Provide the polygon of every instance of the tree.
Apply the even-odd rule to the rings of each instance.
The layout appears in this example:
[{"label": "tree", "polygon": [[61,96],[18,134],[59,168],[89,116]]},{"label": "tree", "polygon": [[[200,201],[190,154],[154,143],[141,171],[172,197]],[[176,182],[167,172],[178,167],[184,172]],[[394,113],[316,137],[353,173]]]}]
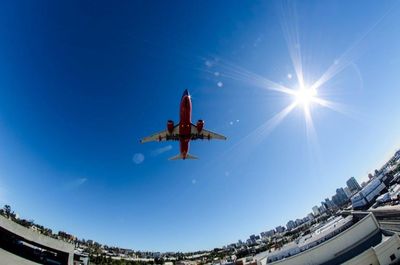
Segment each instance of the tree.
[{"label": "tree", "polygon": [[11,209],[10,205],[4,205],[3,211],[4,210],[5,217],[9,218],[11,215]]}]

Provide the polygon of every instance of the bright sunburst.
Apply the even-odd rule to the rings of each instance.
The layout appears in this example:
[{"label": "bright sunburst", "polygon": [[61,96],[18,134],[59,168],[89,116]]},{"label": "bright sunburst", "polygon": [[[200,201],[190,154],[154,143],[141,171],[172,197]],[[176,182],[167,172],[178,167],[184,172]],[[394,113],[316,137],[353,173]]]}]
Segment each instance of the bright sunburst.
[{"label": "bright sunburst", "polygon": [[307,107],[312,103],[317,101],[317,90],[314,88],[304,87],[302,87],[296,91],[295,92],[293,95],[295,97],[295,101],[296,105],[301,105],[305,107]]}]

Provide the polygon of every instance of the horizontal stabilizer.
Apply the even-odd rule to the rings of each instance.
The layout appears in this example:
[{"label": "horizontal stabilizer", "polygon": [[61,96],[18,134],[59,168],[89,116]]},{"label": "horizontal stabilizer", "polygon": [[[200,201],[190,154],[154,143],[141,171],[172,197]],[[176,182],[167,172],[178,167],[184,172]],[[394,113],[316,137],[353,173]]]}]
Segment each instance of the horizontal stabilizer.
[{"label": "horizontal stabilizer", "polygon": [[179,154],[168,159],[171,160],[178,160],[183,159],[181,160],[190,159],[194,160],[199,158],[188,153],[185,158],[181,155],[183,154]]}]

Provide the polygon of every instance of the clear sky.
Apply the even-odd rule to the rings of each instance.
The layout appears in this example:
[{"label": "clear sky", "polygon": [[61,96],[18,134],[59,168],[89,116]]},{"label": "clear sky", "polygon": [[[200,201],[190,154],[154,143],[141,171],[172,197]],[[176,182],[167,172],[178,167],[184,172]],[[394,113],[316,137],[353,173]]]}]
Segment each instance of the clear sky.
[{"label": "clear sky", "polygon": [[[304,216],[352,176],[361,181],[374,169],[380,166],[400,145],[400,74],[400,6],[395,1],[173,1],[103,1],[6,1],[0,5],[0,202],[10,204],[21,217],[29,218],[56,231],[63,230],[82,238],[95,240],[101,243],[140,250],[165,251],[208,249],[228,244]],[[164,129],[169,118],[177,121],[180,98],[185,87],[192,93],[193,119],[204,119],[206,128],[227,135],[228,141],[192,142],[190,152],[201,158],[196,161],[167,161],[180,151],[177,142],[139,144],[140,138]],[[317,81],[317,97],[333,103],[309,105],[313,128],[302,105],[295,106],[287,115],[274,116],[297,99],[281,87],[292,89],[299,87],[300,76],[304,76],[304,86],[309,87]]]}]

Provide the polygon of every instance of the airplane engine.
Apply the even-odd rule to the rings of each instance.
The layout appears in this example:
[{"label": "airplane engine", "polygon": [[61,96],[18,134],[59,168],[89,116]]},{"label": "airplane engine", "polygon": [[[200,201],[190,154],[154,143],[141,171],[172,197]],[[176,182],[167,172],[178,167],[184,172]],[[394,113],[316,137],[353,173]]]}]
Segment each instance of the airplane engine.
[{"label": "airplane engine", "polygon": [[167,125],[167,129],[170,134],[172,134],[174,127],[174,122],[172,120],[168,120]]},{"label": "airplane engine", "polygon": [[204,121],[202,120],[198,120],[197,124],[196,125],[198,133],[200,133],[202,130],[204,126]]}]

